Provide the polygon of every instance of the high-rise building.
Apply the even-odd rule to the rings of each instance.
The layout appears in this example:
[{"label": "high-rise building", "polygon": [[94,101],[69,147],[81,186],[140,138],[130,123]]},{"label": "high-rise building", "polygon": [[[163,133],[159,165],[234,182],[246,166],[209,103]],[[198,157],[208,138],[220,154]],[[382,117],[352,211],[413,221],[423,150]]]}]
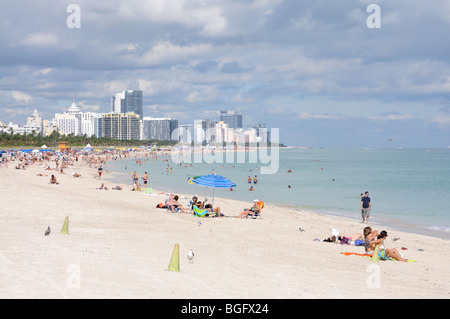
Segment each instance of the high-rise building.
[{"label": "high-rise building", "polygon": [[139,90],[127,90],[116,94],[112,96],[111,101],[111,112],[118,113],[134,113],[140,116],[142,120],[143,116],[143,91]]},{"label": "high-rise building", "polygon": [[267,128],[266,123],[264,123],[258,122],[254,127],[256,130],[257,137],[257,141],[261,143],[270,143],[271,139],[271,135],[269,130]]},{"label": "high-rise building", "polygon": [[65,135],[72,134],[76,135],[75,136],[80,134],[79,127],[79,120],[75,115],[71,114],[64,113],[62,114],[55,114],[54,120],[58,129],[59,133]]},{"label": "high-rise building", "polygon": [[124,140],[132,140],[130,139],[138,140],[140,137],[140,116],[136,114],[132,113],[114,113],[112,112],[107,114],[102,114],[101,124],[100,124],[102,132],[102,137],[108,137],[113,139]]},{"label": "high-rise building", "polygon": [[194,126],[191,124],[186,124],[184,125],[179,125],[178,128],[178,142],[183,143],[192,143],[194,140]]},{"label": "high-rise building", "polygon": [[199,144],[208,144],[212,142],[215,142],[216,138],[216,132],[215,128],[216,126],[216,122],[212,120],[207,119],[205,120],[194,120],[194,129],[193,127],[194,135],[194,143]]},{"label": "high-rise building", "polygon": [[85,112],[81,112],[74,100],[66,113],[60,114],[56,114],[54,119],[60,133],[63,134],[85,135],[91,137],[94,133],[94,115],[97,113]]},{"label": "high-rise building", "polygon": [[36,109],[34,111],[32,115],[33,116],[27,117],[27,122],[24,128],[28,132],[34,132],[34,134],[42,135],[43,133],[43,119]]},{"label": "high-rise building", "polygon": [[224,122],[224,123],[228,124],[228,128],[234,129],[238,129],[243,127],[243,118],[241,114],[240,114],[236,111],[233,112],[229,111],[221,111],[220,116],[220,121]]},{"label": "high-rise building", "polygon": [[143,139],[151,140],[172,141],[178,141],[178,136],[173,136],[174,131],[177,132],[178,124],[178,120],[174,119],[166,118],[160,118],[144,117],[143,122],[143,135],[144,133]]}]

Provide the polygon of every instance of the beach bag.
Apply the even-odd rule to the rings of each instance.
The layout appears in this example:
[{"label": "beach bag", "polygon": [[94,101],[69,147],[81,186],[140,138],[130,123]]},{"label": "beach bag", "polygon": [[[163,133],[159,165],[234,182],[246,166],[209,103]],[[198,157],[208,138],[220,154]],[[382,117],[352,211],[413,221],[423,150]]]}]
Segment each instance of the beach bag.
[{"label": "beach bag", "polygon": [[358,238],[355,242],[355,246],[363,246],[364,245],[364,241],[363,241],[359,239]]},{"label": "beach bag", "polygon": [[341,244],[349,244],[349,242],[350,238],[346,237],[342,237],[341,240]]}]

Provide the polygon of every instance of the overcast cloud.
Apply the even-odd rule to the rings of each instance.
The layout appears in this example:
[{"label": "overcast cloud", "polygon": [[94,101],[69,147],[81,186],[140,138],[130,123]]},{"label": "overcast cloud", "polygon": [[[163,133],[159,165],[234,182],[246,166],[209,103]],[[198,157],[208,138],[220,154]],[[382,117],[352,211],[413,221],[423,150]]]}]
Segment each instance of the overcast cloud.
[{"label": "overcast cloud", "polygon": [[[181,124],[190,124],[195,119],[218,119],[220,109],[237,110],[244,115],[244,126],[252,126],[259,121],[280,129],[280,140],[289,145],[336,147],[450,147],[450,2],[442,0],[425,1],[289,0],[89,0],[51,1],[1,0],[0,8],[0,121],[23,124],[35,108],[50,120],[56,112],[65,112],[74,97],[82,111],[109,112],[111,95],[127,89],[140,89],[144,91],[144,116],[178,118]],[[70,4],[78,4],[81,10],[81,28],[68,28],[66,22],[70,14],[65,11]],[[368,28],[366,21],[371,13],[365,11],[372,2],[381,8],[381,28]]]}]

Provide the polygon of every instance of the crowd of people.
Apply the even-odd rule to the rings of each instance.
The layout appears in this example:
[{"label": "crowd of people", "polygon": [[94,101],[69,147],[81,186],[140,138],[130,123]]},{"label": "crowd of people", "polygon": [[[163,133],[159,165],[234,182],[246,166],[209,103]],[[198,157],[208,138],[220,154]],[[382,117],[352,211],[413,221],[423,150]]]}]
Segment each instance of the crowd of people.
[{"label": "crowd of people", "polygon": [[[47,152],[17,152],[3,153],[0,159],[0,167],[7,168],[9,164],[14,163],[15,169],[25,169],[31,165],[40,165],[46,170],[56,171],[64,175],[64,169],[73,169],[79,160],[85,162],[89,167],[97,170],[99,181],[102,177],[103,167],[108,160],[116,160],[134,155],[124,151],[104,151],[100,153],[88,153],[81,151],[70,150],[64,153]],[[369,227],[365,227],[362,234],[356,233],[348,236],[340,235],[332,231],[332,235],[323,241],[328,242],[363,246],[367,255],[377,253],[379,258],[383,260],[393,259],[401,261],[406,261],[396,248],[387,248],[385,241],[388,236],[386,231],[379,232]],[[207,203],[207,199],[200,201],[197,196],[193,196],[191,201],[185,206],[181,203],[179,195],[168,194],[169,198],[160,206],[172,213],[192,214],[201,217],[211,216],[216,217],[224,217],[221,207]],[[250,207],[242,210],[235,218],[255,218],[260,215],[264,206],[263,202],[255,199]],[[362,222],[368,223],[372,206],[368,191],[361,193],[361,206]],[[140,191],[148,188],[149,176],[147,172],[141,177],[143,185],[142,187],[138,173],[135,170],[131,175],[132,181],[131,191]],[[98,189],[103,190],[123,190],[122,186],[117,185],[109,188],[103,182]],[[55,174],[51,174],[49,184],[56,185],[60,184]],[[257,184],[258,180],[256,174],[254,177],[248,176],[248,184]],[[81,178],[81,174],[73,171],[71,175],[74,178]],[[48,176],[39,173],[38,176]]]}]

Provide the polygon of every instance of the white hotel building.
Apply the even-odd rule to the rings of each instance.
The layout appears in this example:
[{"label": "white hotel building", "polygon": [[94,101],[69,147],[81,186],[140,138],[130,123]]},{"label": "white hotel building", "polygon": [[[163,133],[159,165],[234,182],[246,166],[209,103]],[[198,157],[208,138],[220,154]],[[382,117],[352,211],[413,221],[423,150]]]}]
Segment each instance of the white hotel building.
[{"label": "white hotel building", "polygon": [[86,112],[81,112],[74,101],[69,108],[68,111],[62,114],[55,114],[54,121],[60,133],[66,135],[70,134],[79,135],[85,135],[85,134],[89,137],[93,136],[95,132],[94,121],[95,116],[96,118],[96,113]]}]

